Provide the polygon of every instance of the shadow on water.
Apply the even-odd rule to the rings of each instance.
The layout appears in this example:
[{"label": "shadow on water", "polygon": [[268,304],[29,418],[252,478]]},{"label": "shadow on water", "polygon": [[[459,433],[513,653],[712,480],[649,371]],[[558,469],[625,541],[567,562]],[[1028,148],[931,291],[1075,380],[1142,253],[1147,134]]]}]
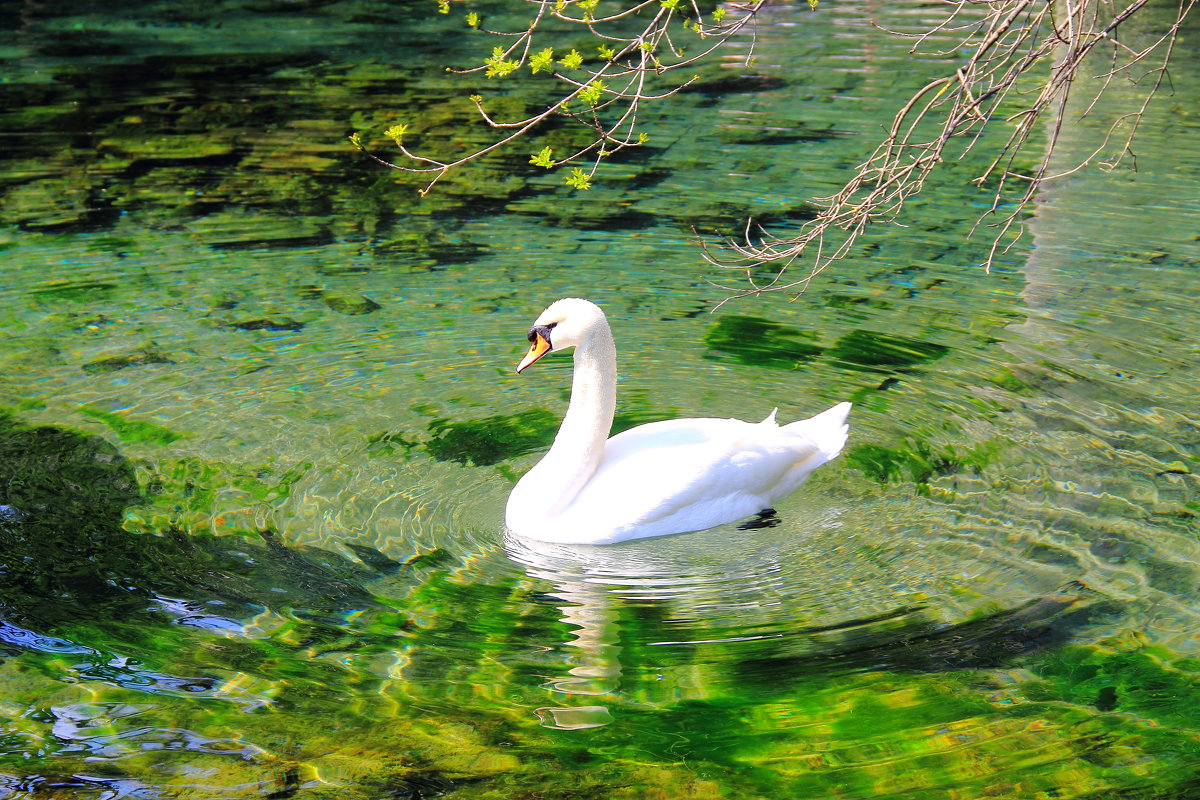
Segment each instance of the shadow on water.
[{"label": "shadow on water", "polygon": [[[363,584],[405,566],[363,547],[359,563],[317,548],[284,546],[270,530],[247,536],[213,536],[175,531],[165,536],[135,535],[121,528],[126,508],[142,502],[133,466],[118,450],[101,438],[60,428],[26,426],[5,415],[0,418],[0,555],[4,580],[0,588],[0,610],[10,629],[9,644],[28,646],[15,626],[51,633],[60,626],[92,621],[166,621],[203,628],[237,627],[233,620],[249,617],[265,608],[285,609],[312,622],[338,626],[346,611],[382,606]],[[1109,602],[1080,602],[1089,592],[1078,583],[1058,593],[958,624],[935,623],[917,608],[900,609],[871,618],[775,633],[756,642],[755,656],[729,666],[745,679],[776,680],[780,675],[851,670],[933,671],[1004,666],[1019,657],[1060,644],[1099,610],[1114,611]],[[647,631],[629,632],[650,642],[662,631],[653,623]],[[585,596],[605,606],[614,601],[589,592]],[[573,600],[573,577],[559,582]],[[793,644],[803,640],[805,652],[796,656]],[[536,575],[555,582],[555,570]]]},{"label": "shadow on water", "polygon": [[[266,606],[301,608],[314,617],[372,604],[372,596],[360,587],[363,579],[379,575],[339,556],[311,548],[286,547],[268,530],[257,537],[195,535],[177,531],[162,537],[131,534],[121,528],[125,509],[142,501],[132,464],[111,445],[99,437],[53,427],[29,427],[0,415],[0,575],[0,613],[10,623],[49,631],[62,624],[93,620],[149,621],[166,613],[182,624],[221,626],[211,609],[221,608],[220,616],[247,616]],[[381,569],[392,568],[386,560],[377,563]]]},{"label": "shadow on water", "polygon": [[782,652],[786,647],[781,643],[776,653],[762,652],[735,665],[740,679],[769,686],[782,673],[799,674],[878,671],[929,673],[963,670],[983,670],[1007,668],[1019,660],[1067,644],[1079,630],[1095,623],[1098,618],[1120,615],[1121,603],[1096,597],[1085,585],[1073,581],[1056,593],[1027,601],[1021,605],[955,624],[939,624],[917,611],[888,615],[903,622],[896,628],[871,631],[861,629],[872,622],[889,621],[888,617],[856,620],[831,628],[816,628],[794,632],[791,636],[822,636],[828,633],[840,634],[837,640],[814,652],[798,655]]},{"label": "shadow on water", "polygon": [[[271,532],[217,537],[178,532],[160,538],[123,530],[125,509],[142,502],[132,462],[101,438],[54,427],[32,427],[0,415],[0,655],[31,652],[73,663],[57,671],[64,684],[80,678],[190,702],[169,726],[116,732],[135,745],[147,731],[186,731],[200,699],[231,699],[242,712],[273,707],[274,714],[235,717],[237,754],[270,780],[267,796],[286,797],[305,789],[324,755],[357,757],[360,749],[307,730],[288,734],[302,756],[281,757],[265,749],[272,719],[335,716],[346,731],[372,728],[361,747],[368,759],[377,747],[401,753],[399,762],[353,784],[375,796],[432,797],[470,787],[482,797],[512,796],[518,786],[559,790],[562,772],[592,763],[581,797],[607,797],[613,769],[635,781],[661,780],[682,797],[691,772],[666,773],[681,757],[724,772],[732,784],[770,796],[823,796],[825,777],[795,774],[782,780],[761,765],[791,752],[778,734],[745,735],[743,719],[763,702],[815,718],[827,695],[850,709],[835,719],[828,745],[849,754],[872,734],[857,717],[880,692],[900,693],[909,682],[924,692],[917,706],[885,717],[899,741],[908,729],[994,718],[996,725],[1017,725],[1022,712],[997,712],[962,689],[971,674],[1030,664],[1043,679],[1039,709],[1070,728],[1079,713],[1048,704],[1089,704],[1099,712],[1136,711],[1188,727],[1191,717],[1162,704],[1160,695],[1188,696],[1196,691],[1186,674],[1166,670],[1150,656],[1105,653],[1069,644],[1081,629],[1124,610],[1075,582],[1050,595],[954,624],[937,621],[921,607],[905,607],[830,624],[775,629],[761,636],[698,641],[716,630],[706,623],[692,632],[697,641],[664,642],[696,598],[662,591],[681,571],[678,562],[648,559],[636,548],[592,548],[542,553],[508,541],[509,555],[524,568],[488,584],[462,585],[444,571],[428,576],[407,601],[421,621],[399,619],[368,588],[384,575],[419,566],[355,546],[361,564],[318,549],[286,547]],[[303,627],[262,641],[216,639],[265,608],[303,621]],[[54,713],[77,715],[71,737],[95,741],[90,715],[114,715],[135,707],[115,698],[113,702],[67,703]],[[214,677],[228,668],[275,684],[281,696],[251,690],[234,697]],[[214,640],[195,655],[163,650],[199,640],[165,635],[175,624],[208,630]],[[468,768],[455,761],[466,727],[478,732]],[[115,642],[121,651],[152,654],[149,663],[116,658],[103,642]],[[101,783],[149,773],[132,760]],[[505,678],[496,682],[497,652],[531,652],[527,660],[504,657]],[[702,694],[687,689],[692,669],[710,675]],[[591,728],[589,744],[552,738]],[[42,753],[21,772],[57,763]],[[521,741],[519,760],[495,743]],[[183,748],[188,759],[210,746],[204,740]],[[629,743],[618,717],[642,731]],[[625,762],[660,759],[649,773]],[[647,580],[645,596],[629,596],[639,580]],[[162,636],[167,646],[143,645],[147,636]],[[416,716],[406,696],[428,707]],[[1106,758],[1120,747],[1101,743]]]}]

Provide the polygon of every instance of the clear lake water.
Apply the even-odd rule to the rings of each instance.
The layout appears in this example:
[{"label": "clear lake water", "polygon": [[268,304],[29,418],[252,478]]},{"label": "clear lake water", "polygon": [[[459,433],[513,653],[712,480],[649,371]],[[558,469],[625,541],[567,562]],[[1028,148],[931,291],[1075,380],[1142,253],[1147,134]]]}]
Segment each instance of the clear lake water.
[{"label": "clear lake water", "polygon": [[[695,236],[738,235],[748,215],[786,235],[867,156],[901,101],[954,59],[908,54],[909,42],[871,27],[920,29],[944,10],[921,2],[776,3],[763,12],[751,65],[742,40],[689,91],[643,113],[649,146],[600,170],[589,192],[573,192],[518,149],[448,178],[431,193],[360,156],[346,136],[410,119],[427,147],[465,147],[486,137],[463,98],[477,88],[504,111],[534,107],[539,94],[444,72],[486,56],[492,44],[431,2],[237,0],[199,7],[176,2],[48,3],[0,2],[0,614],[0,799],[12,798],[845,798],[1200,798],[1200,29],[1185,28],[1169,88],[1150,104],[1135,146],[1138,170],[1087,168],[1051,185],[1030,211],[1022,238],[985,273],[987,230],[970,230],[991,199],[969,182],[986,164],[985,146],[941,171],[895,225],[873,231],[797,298],[775,293],[721,304],[738,278],[703,261]],[[505,535],[502,509],[512,482],[546,450],[566,406],[571,359],[554,356],[515,376],[530,322],[560,296],[587,296],[608,312],[619,352],[618,428],[673,416],[807,417],[845,398],[855,402],[847,450],[780,506],[774,527],[738,526],[596,548],[538,544]],[[1056,156],[1064,166],[1082,158],[1145,86],[1124,81],[1083,121],[1072,116]],[[1148,41],[1172,11],[1150,6],[1129,36]],[[490,25],[516,25],[517,17],[493,8]]]}]

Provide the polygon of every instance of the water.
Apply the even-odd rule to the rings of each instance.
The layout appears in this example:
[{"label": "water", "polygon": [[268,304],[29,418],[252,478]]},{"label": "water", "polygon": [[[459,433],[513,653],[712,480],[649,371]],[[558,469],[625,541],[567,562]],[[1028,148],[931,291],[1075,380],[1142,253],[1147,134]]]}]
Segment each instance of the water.
[{"label": "water", "polygon": [[[1150,106],[1135,174],[1080,172],[1041,197],[1023,242],[983,275],[986,240],[965,236],[986,199],[963,188],[974,164],[951,168],[904,219],[829,271],[798,301],[775,295],[725,304],[691,232],[737,233],[747,209],[784,230],[864,156],[901,95],[940,67],[865,24],[918,25],[931,11],[921,6],[770,9],[755,52],[760,91],[683,95],[647,119],[653,158],[607,168],[588,194],[570,194],[513,155],[505,182],[471,171],[425,200],[352,152],[345,134],[418,108],[460,133],[439,64],[478,56],[451,19],[376,4],[248,3],[211,12],[149,2],[124,8],[24,6],[4,30],[2,351],[0,357],[0,564],[0,797],[1121,797],[1189,797],[1197,794],[1198,604],[1197,216],[1194,48],[1181,47],[1173,93]],[[717,530],[601,548],[553,546],[504,538],[501,511],[512,481],[539,456],[565,407],[570,360],[552,357],[515,377],[527,325],[550,300],[580,293],[606,307],[618,341],[620,425],[680,415],[801,418],[846,398],[856,402],[847,452],[780,507],[778,527]],[[1062,157],[1090,151],[1099,123],[1072,127]],[[752,131],[796,128],[812,134],[769,141]]]}]

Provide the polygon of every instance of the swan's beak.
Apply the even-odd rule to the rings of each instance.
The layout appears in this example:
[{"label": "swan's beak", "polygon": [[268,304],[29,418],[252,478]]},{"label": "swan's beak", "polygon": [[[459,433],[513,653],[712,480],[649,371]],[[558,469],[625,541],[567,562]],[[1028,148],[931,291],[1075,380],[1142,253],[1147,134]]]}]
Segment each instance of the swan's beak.
[{"label": "swan's beak", "polygon": [[549,341],[539,333],[535,333],[530,349],[515,369],[518,374],[548,353],[551,349],[551,345]]}]

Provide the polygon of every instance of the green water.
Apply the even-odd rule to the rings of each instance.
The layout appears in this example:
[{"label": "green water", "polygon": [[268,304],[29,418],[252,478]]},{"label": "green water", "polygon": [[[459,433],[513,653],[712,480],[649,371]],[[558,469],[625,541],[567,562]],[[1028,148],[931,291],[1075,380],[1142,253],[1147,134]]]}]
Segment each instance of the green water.
[{"label": "green water", "polygon": [[[445,140],[478,140],[441,65],[468,63],[490,48],[421,4],[242,1],[211,8],[168,4],[7,4],[0,27],[0,254],[0,798],[710,798],[1200,798],[1200,366],[1196,26],[1186,31],[1170,94],[1152,104],[1138,146],[1138,173],[1085,171],[1052,186],[1033,211],[1024,240],[983,275],[987,239],[966,234],[989,199],[964,187],[982,162],[951,165],[896,228],[881,231],[794,301],[773,295],[726,304],[691,232],[736,233],[750,212],[786,232],[867,153],[904,92],[945,66],[868,26],[916,27],[937,11],[921,4],[770,8],[745,80],[681,95],[647,117],[648,154],[602,170],[590,192],[572,194],[519,153],[464,173],[427,197],[354,153],[346,134],[412,116]],[[620,357],[619,427],[678,415],[801,418],[846,398],[856,402],[847,451],[780,507],[776,527],[717,530],[593,549],[505,539],[501,512],[511,483],[546,447],[565,408],[570,359],[548,358],[522,377],[512,374],[535,314],[562,295],[587,295],[610,313]],[[1104,105],[1097,120],[1067,127],[1062,159],[1089,152],[1116,111]]]}]

